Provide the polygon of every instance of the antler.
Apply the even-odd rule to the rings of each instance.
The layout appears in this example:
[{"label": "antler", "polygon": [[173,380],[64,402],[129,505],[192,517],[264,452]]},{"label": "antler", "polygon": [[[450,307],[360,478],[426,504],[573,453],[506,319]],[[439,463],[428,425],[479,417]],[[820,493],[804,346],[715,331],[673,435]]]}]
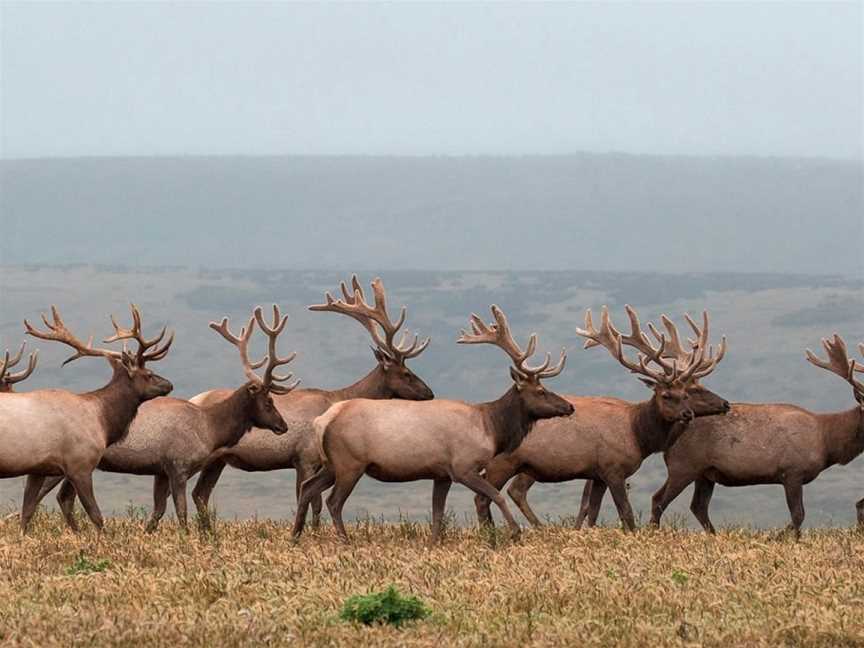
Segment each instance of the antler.
[{"label": "antler", "polygon": [[60,316],[56,306],[52,305],[51,310],[54,323],[50,323],[44,314],[40,315],[48,331],[41,331],[35,328],[25,319],[24,324],[27,334],[42,339],[60,342],[75,349],[76,353],[65,360],[61,365],[65,365],[81,357],[105,357],[118,359],[122,358],[122,353],[107,349],[96,348],[92,347],[93,339],[92,335],[86,344],[77,339],[67,328]]},{"label": "antler", "polygon": [[[807,359],[811,364],[832,372],[844,378],[852,387],[856,400],[864,406],[864,384],[855,378],[855,372],[864,372],[864,366],[849,358],[845,343],[841,337],[835,333],[832,340],[822,338],[822,344],[828,357],[828,361],[824,361],[817,357],[809,348],[805,351]],[[859,351],[864,355],[864,344],[858,344]]]},{"label": "antler", "polygon": [[[599,331],[594,328],[590,309],[586,310],[585,329],[577,329],[577,334],[587,338],[584,349],[602,345],[624,366],[633,372],[647,376],[653,380],[666,383],[691,381],[709,375],[724,356],[726,349],[726,337],[722,338],[715,356],[713,347],[708,344],[709,334],[709,323],[707,311],[703,311],[703,324],[701,329],[689,315],[684,317],[695,333],[696,339],[689,339],[690,349],[685,349],[676,326],[665,314],[660,319],[667,333],[662,333],[652,323],[648,324],[649,329],[658,342],[658,346],[654,346],[642,329],[636,311],[628,305],[624,305],[631,325],[631,334],[623,335],[612,325],[607,306],[603,306],[601,326]],[[623,345],[634,347],[638,352],[638,363],[628,360],[623,352]],[[662,371],[651,370],[649,363],[657,365]]]},{"label": "antler", "polygon": [[155,361],[163,359],[173,343],[174,333],[170,334],[166,342],[160,347],[158,346],[165,336],[167,331],[166,325],[157,336],[149,340],[145,339],[142,334],[141,314],[139,309],[135,304],[131,304],[133,323],[131,330],[119,326],[112,314],[111,321],[116,333],[102,341],[109,343],[122,340],[135,340],[138,344],[136,359],[138,366],[143,366],[148,361]]},{"label": "antler", "polygon": [[[245,326],[241,328],[239,336],[232,334],[229,328],[229,320],[224,316],[220,323],[211,322],[209,326],[238,349],[247,379],[269,389],[274,393],[283,394],[290,392],[299,384],[299,380],[290,385],[277,385],[273,383],[290,380],[291,374],[284,377],[273,374],[273,370],[278,366],[286,364],[292,361],[297,354],[292,353],[285,359],[278,358],[276,351],[276,340],[287,322],[287,316],[281,317],[278,308],[274,303],[274,323],[272,327],[265,324],[261,307],[257,307]],[[259,361],[254,362],[250,361],[248,353],[248,346],[257,321],[269,339],[269,354]],[[267,364],[263,380],[254,371],[260,368]]]},{"label": "antler", "polygon": [[38,349],[30,354],[27,368],[17,373],[10,373],[9,370],[17,365],[22,358],[26,342],[21,345],[19,350],[15,356],[11,358],[7,348],[4,359],[0,364],[0,382],[7,386],[23,381],[30,376],[36,367],[38,356]]},{"label": "antler", "polygon": [[[418,335],[413,335],[413,341],[407,331],[403,332],[398,344],[394,342],[395,336],[404,323],[407,315],[407,308],[402,306],[398,320],[394,323],[387,314],[386,294],[381,278],[374,279],[371,283],[374,296],[374,306],[367,304],[363,290],[356,275],[352,275],[351,281],[353,293],[349,293],[348,287],[344,281],[340,283],[343,299],[335,299],[329,292],[325,292],[325,304],[309,305],[309,311],[329,311],[348,315],[362,324],[370,334],[378,350],[399,363],[422,354],[432,339],[428,337],[421,342]],[[384,334],[382,339],[381,330]]]},{"label": "antler", "polygon": [[[601,325],[599,331],[594,327],[591,309],[586,309],[585,329],[576,328],[577,335],[587,338],[584,347],[586,349],[602,345],[621,364],[634,373],[643,375],[654,381],[666,383],[672,382],[676,373],[675,365],[664,360],[666,338],[662,334],[658,336],[659,347],[654,347],[642,331],[636,312],[628,304],[625,308],[631,323],[631,335],[625,336],[612,325],[607,306],[601,310]],[[624,343],[639,350],[636,362],[629,360],[622,351]],[[660,370],[653,370],[648,365],[649,361],[657,364]]]},{"label": "antler", "polygon": [[499,347],[512,359],[515,370],[522,378],[550,378],[559,375],[565,366],[566,358],[566,351],[562,349],[560,358],[557,364],[549,369],[552,355],[547,352],[543,363],[536,367],[529,367],[525,363],[535,352],[537,341],[537,333],[530,334],[526,349],[523,352],[512,336],[508,322],[503,312],[498,306],[493,304],[491,310],[495,322],[488,325],[477,315],[472,313],[470,317],[471,333],[461,330],[457,343],[466,344],[488,343]]},{"label": "antler", "polygon": [[261,306],[257,307],[254,312],[254,317],[262,331],[268,336],[268,348],[267,363],[262,384],[275,394],[287,394],[300,384],[300,379],[290,384],[281,385],[275,384],[290,381],[293,376],[292,372],[284,376],[273,373],[276,368],[290,363],[296,356],[296,351],[283,358],[278,357],[276,345],[278,337],[284,329],[288,319],[287,315],[281,316],[278,305],[273,304],[273,325],[269,326],[264,320]]}]

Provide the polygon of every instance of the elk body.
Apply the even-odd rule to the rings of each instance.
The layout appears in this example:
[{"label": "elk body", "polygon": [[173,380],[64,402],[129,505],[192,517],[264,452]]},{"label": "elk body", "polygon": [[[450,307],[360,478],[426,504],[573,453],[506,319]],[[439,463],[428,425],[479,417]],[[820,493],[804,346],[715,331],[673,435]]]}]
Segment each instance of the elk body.
[{"label": "elk body", "polygon": [[[206,520],[211,493],[226,465],[249,472],[296,469],[296,490],[298,498],[301,484],[320,468],[320,457],[315,442],[312,421],[336,403],[355,398],[425,400],[433,398],[432,390],[406,366],[406,361],[421,354],[431,340],[419,342],[416,335],[410,345],[405,334],[397,344],[395,336],[404,323],[407,312],[404,306],[397,321],[393,323],[387,312],[386,295],[382,281],[376,278],[372,283],[374,306],[368,304],[358,280],[354,275],[351,293],[343,281],[341,285],[343,299],[336,300],[327,292],[324,304],[309,306],[310,310],[342,313],[360,322],[372,337],[377,365],[371,372],[354,384],[339,390],[297,389],[286,395],[276,395],[274,403],[289,427],[285,434],[277,436],[255,427],[237,443],[215,452],[202,472],[193,491],[193,497],[202,519]],[[219,402],[229,394],[229,390],[213,390],[194,397],[191,402],[204,406]],[[321,508],[320,494],[312,503],[314,524],[318,524]]]},{"label": "elk body", "polygon": [[[712,534],[715,530],[707,512],[715,484],[727,486],[744,486],[762,484],[782,484],[791,516],[789,528],[798,538],[804,517],[803,486],[813,480],[825,469],[836,464],[847,464],[864,450],[864,384],[855,378],[855,373],[864,371],[864,366],[848,358],[844,341],[836,333],[832,340],[822,340],[829,361],[820,360],[808,348],[807,357],[812,364],[838,374],[851,385],[858,406],[843,412],[816,414],[794,405],[734,403],[728,416],[701,420],[690,426],[664,454],[668,472],[667,480],[652,498],[652,524],[659,525],[663,510],[691,483],[695,483],[691,510],[704,529]],[[857,503],[858,525],[864,525],[864,499]],[[864,354],[864,344],[858,347]]]},{"label": "elk body", "polygon": [[432,542],[439,540],[447,493],[454,480],[496,502],[515,536],[520,531],[500,493],[480,475],[494,455],[516,449],[539,419],[572,414],[574,406],[544,388],[540,378],[557,376],[564,367],[565,355],[563,351],[557,365],[550,368],[550,356],[538,367],[529,367],[524,363],[534,353],[537,337],[532,334],[524,353],[514,340],[503,312],[496,306],[491,306],[495,322],[487,326],[476,314],[471,317],[472,333],[463,332],[458,341],[467,344],[488,343],[500,347],[513,361],[510,373],[514,384],[502,397],[493,402],[476,404],[447,400],[425,402],[352,400],[336,404],[313,423],[324,466],[317,474],[303,483],[293,533],[296,539],[302,532],[309,503],[325,489],[334,486],[326,502],[339,537],[348,540],[341,514],[344,504],[360,477],[366,474],[385,483],[433,479]]},{"label": "elk body", "polygon": [[[274,405],[271,394],[288,394],[297,384],[281,385],[292,377],[274,374],[275,368],[293,361],[294,353],[283,359],[278,356],[276,346],[278,337],[285,327],[288,318],[273,305],[273,325],[266,324],[259,306],[237,337],[230,332],[227,318],[209,325],[238,350],[247,382],[233,391],[225,398],[212,404],[201,406],[177,398],[159,398],[142,405],[125,438],[107,449],[98,465],[99,469],[107,472],[154,476],[153,492],[154,504],[152,515],[147,527],[148,531],[154,531],[165,512],[169,491],[172,497],[179,524],[183,529],[187,527],[186,484],[206,463],[214,451],[234,444],[254,426],[282,435],[288,427]],[[259,362],[250,362],[248,347],[256,322],[268,338],[268,356]],[[73,514],[75,493],[68,479],[58,492],[58,501],[67,523],[73,529],[78,528]],[[40,493],[40,500],[62,479],[58,477],[47,480]],[[253,369],[265,366],[263,378],[258,376]]]},{"label": "elk body", "polygon": [[[576,409],[571,416],[539,421],[533,431],[516,450],[496,456],[486,468],[485,479],[498,490],[517,474],[507,493],[534,526],[542,525],[527,502],[527,492],[536,481],[547,483],[584,479],[594,480],[591,493],[599,504],[607,487],[611,491],[620,519],[628,530],[635,530],[635,520],[626,490],[626,480],[637,471],[647,456],[665,449],[676,425],[686,426],[693,418],[727,412],[730,404],[698,383],[700,379],[712,371],[725,352],[725,338],[715,356],[705,353],[708,342],[708,317],[704,313],[702,329],[687,317],[697,337],[692,349],[684,350],[676,326],[664,315],[662,320],[668,334],[662,334],[651,326],[660,346],[653,346],[642,330],[635,310],[626,306],[632,332],[625,336],[612,325],[607,308],[603,309],[600,331],[594,329],[589,310],[586,316],[586,329],[577,332],[587,338],[586,348],[603,345],[625,368],[639,375],[654,394],[648,401],[634,403],[614,398],[564,396]],[[488,498],[477,494],[475,501],[480,523],[493,524]],[[635,363],[624,356],[623,345],[638,348],[640,358]]]},{"label": "elk body", "polygon": [[47,476],[65,476],[81,500],[90,519],[97,528],[102,529],[103,519],[93,492],[92,475],[106,448],[123,438],[141,403],[168,394],[172,388],[172,383],[148,370],[146,363],[164,358],[173,340],[173,334],[160,346],[166,334],[165,328],[155,339],[145,340],[141,334],[141,316],[137,308],[132,306],[133,324],[132,329],[123,329],[114,322],[115,334],[105,341],[133,340],[138,343],[138,354],[94,348],[92,342],[85,344],[73,336],[63,322],[56,308],[52,306],[53,323],[43,316],[47,331],[37,330],[25,320],[26,333],[44,339],[62,342],[77,351],[64,364],[85,356],[106,358],[113,370],[112,380],[102,388],[82,395],[62,390],[39,390],[26,393],[7,393],[0,400],[0,477],[28,476],[20,524],[25,532],[35,509],[40,488]]}]

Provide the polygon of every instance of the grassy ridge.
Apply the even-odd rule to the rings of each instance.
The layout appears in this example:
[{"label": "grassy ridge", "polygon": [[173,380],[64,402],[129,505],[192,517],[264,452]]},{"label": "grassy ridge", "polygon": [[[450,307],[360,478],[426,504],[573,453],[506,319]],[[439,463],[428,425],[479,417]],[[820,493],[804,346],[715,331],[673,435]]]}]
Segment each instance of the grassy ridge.
[{"label": "grassy ridge", "polygon": [[[212,534],[181,534],[171,521],[151,536],[143,533],[143,522],[137,517],[111,519],[101,537],[89,529],[78,537],[63,529],[59,515],[39,513],[32,535],[21,538],[14,517],[0,522],[0,643],[7,645],[137,645],[444,646],[700,645],[711,646],[864,646],[864,535],[852,530],[807,531],[800,543],[766,532],[727,530],[714,537],[679,529],[642,530],[632,536],[610,527],[578,532],[560,525],[526,533],[514,544],[501,534],[450,528],[442,547],[429,548],[426,524],[360,522],[351,528],[353,545],[337,543],[328,524],[292,546],[287,524],[268,521],[220,522]],[[432,611],[429,619],[400,628],[356,626],[338,619],[343,600],[352,595],[391,586],[419,597]]]}]

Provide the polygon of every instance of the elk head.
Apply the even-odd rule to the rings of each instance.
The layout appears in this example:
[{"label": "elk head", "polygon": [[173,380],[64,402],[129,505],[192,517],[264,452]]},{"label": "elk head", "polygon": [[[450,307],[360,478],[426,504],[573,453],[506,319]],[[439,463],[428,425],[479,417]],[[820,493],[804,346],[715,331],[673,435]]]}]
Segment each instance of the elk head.
[{"label": "elk head", "polygon": [[386,293],[381,279],[377,278],[371,282],[374,298],[374,306],[368,304],[357,276],[353,274],[351,282],[353,292],[349,292],[346,282],[341,282],[340,286],[343,297],[336,300],[329,292],[325,293],[325,303],[309,306],[311,311],[328,311],[344,314],[360,322],[369,333],[373,341],[372,350],[383,378],[385,397],[412,400],[428,400],[434,398],[432,390],[406,366],[406,361],[421,354],[432,340],[428,337],[421,342],[417,334],[412,337],[404,330],[398,343],[395,338],[406,319],[407,308],[402,306],[398,320],[394,323],[387,312]]},{"label": "elk head", "polygon": [[571,415],[574,411],[573,405],[560,396],[546,389],[540,379],[556,377],[563,370],[566,360],[566,354],[563,348],[558,363],[550,368],[551,356],[548,352],[543,363],[535,367],[528,366],[526,362],[535,352],[537,341],[537,333],[532,333],[523,352],[512,336],[506,316],[497,305],[491,305],[491,311],[495,321],[487,325],[476,313],[470,316],[471,334],[463,330],[457,342],[461,344],[492,344],[502,349],[511,359],[513,363],[510,369],[515,391],[523,405],[523,410],[533,419],[541,419]]},{"label": "elk head", "polygon": [[[624,305],[632,328],[630,334],[624,335],[612,325],[607,307],[603,306],[600,330],[594,328],[590,308],[586,312],[585,329],[577,329],[577,334],[587,338],[584,348],[602,346],[625,367],[641,377],[642,382],[654,391],[654,398],[660,417],[669,422],[690,422],[696,417],[724,414],[730,410],[730,403],[701,385],[700,379],[711,373],[726,353],[726,338],[722,338],[716,354],[709,344],[709,321],[707,312],[703,312],[703,323],[701,329],[687,313],[684,317],[695,333],[695,339],[688,340],[691,348],[685,349],[676,326],[665,314],[660,317],[666,333],[662,333],[650,322],[649,329],[657,342],[656,347],[644,332],[634,308]],[[623,345],[637,349],[637,361],[629,360],[624,354]]]},{"label": "elk head", "polygon": [[22,343],[21,347],[15,356],[11,357],[7,348],[4,358],[0,365],[0,393],[9,393],[14,391],[13,385],[24,380],[31,375],[36,366],[38,355],[38,350],[30,354],[27,368],[21,371],[14,373],[8,371],[19,364],[22,358],[26,343]]},{"label": "elk head", "polygon": [[[811,364],[837,374],[849,383],[853,390],[853,395],[862,410],[864,410],[864,384],[855,377],[855,373],[864,373],[864,366],[848,356],[846,344],[836,332],[831,340],[822,339],[822,344],[828,357],[828,361],[824,361],[818,358],[810,349],[806,349],[806,357]],[[864,356],[864,343],[859,343],[858,348],[860,353]]]},{"label": "elk head", "polygon": [[[274,373],[276,368],[290,363],[296,356],[294,352],[283,358],[279,358],[276,347],[278,338],[286,326],[288,315],[282,316],[278,306],[273,304],[273,325],[268,325],[265,320],[261,306],[257,307],[238,337],[230,332],[228,318],[224,317],[220,323],[211,322],[209,326],[238,349],[246,376],[248,380],[244,387],[248,396],[249,417],[255,427],[268,429],[277,434],[284,434],[289,427],[273,403],[272,394],[288,394],[299,385],[300,381],[289,382],[294,376],[290,373],[284,376]],[[262,360],[255,362],[249,361],[248,346],[256,321],[268,339],[268,353]],[[265,367],[263,378],[258,376],[254,370]]]},{"label": "elk head", "polygon": [[[63,365],[83,357],[104,357],[114,369],[115,379],[127,381],[141,402],[169,394],[173,388],[172,384],[146,367],[146,363],[160,360],[165,357],[173,342],[173,332],[165,339],[167,327],[163,327],[162,331],[155,337],[149,340],[143,338],[141,330],[141,315],[138,307],[131,304],[133,324],[130,330],[120,327],[112,315],[111,320],[116,333],[103,341],[107,343],[124,340],[124,347],[121,352],[93,347],[92,335],[86,345],[75,337],[68,329],[62,320],[55,305],[51,306],[53,322],[49,322],[45,315],[41,315],[46,331],[37,330],[26,319],[24,323],[27,334],[46,340],[58,341],[75,349],[76,353],[64,361]],[[133,354],[126,349],[125,344],[129,340],[134,340],[138,346],[137,352]]]}]

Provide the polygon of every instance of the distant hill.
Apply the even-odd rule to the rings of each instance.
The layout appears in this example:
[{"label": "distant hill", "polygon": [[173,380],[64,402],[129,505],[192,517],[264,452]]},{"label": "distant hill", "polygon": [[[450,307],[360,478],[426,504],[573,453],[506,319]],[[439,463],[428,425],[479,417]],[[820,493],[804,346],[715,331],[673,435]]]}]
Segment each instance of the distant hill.
[{"label": "distant hill", "polygon": [[103,158],[0,161],[0,221],[4,237],[0,252],[0,263],[89,263],[253,268],[510,269],[575,269],[683,272],[770,272],[863,275],[864,205],[861,161],[736,158],[701,158],[582,154],[569,156],[400,158],[396,157],[257,157]]}]

